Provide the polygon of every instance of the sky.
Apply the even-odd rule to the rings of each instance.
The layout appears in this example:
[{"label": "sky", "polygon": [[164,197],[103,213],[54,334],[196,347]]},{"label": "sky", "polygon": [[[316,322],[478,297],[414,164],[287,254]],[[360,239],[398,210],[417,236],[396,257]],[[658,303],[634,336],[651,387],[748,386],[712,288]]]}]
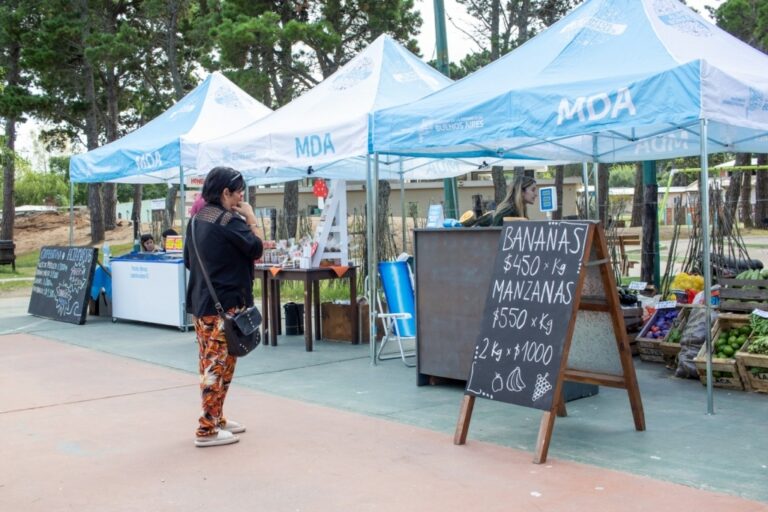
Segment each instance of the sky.
[{"label": "sky", "polygon": [[[466,14],[464,8],[454,0],[444,0],[444,4],[447,18],[446,24],[449,60],[457,62],[469,53],[477,50],[476,44],[462,32],[461,28],[467,29],[471,26],[472,18]],[[421,12],[423,21],[422,31],[417,38],[424,60],[429,61],[435,59],[434,0],[415,0],[415,6]],[[19,136],[17,144],[17,149],[25,158],[33,158],[31,138],[33,131],[39,129],[36,123],[30,121],[19,127]],[[725,0],[688,0],[687,4],[706,16],[704,5],[716,7]],[[45,163],[33,162],[39,170]]]},{"label": "sky", "polygon": [[[453,0],[443,0],[447,18],[446,25],[449,59],[453,62],[458,62],[466,55],[478,49],[475,43],[459,29],[470,27],[473,19],[465,13],[464,7]],[[435,59],[435,35],[434,12],[434,0],[415,0],[415,6],[421,12],[423,21],[421,34],[417,38],[424,60],[428,61]],[[703,7],[707,5],[715,7],[719,6],[724,0],[687,0],[687,4],[697,10],[701,14],[707,17]]]}]

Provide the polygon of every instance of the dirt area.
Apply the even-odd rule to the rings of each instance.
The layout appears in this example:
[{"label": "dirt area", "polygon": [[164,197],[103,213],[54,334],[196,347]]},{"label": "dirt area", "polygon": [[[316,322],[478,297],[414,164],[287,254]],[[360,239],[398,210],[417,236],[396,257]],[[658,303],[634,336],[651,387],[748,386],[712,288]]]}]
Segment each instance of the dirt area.
[{"label": "dirt area", "polygon": [[[45,245],[69,245],[70,212],[34,212],[17,216],[14,231],[14,240],[16,244],[16,254],[21,255],[38,249]],[[90,217],[87,211],[81,210],[75,213],[74,240],[74,245],[82,246],[90,245]],[[126,221],[118,221],[118,225],[115,230],[106,232],[106,240],[111,243],[130,243],[133,238],[133,230],[131,224]]]}]

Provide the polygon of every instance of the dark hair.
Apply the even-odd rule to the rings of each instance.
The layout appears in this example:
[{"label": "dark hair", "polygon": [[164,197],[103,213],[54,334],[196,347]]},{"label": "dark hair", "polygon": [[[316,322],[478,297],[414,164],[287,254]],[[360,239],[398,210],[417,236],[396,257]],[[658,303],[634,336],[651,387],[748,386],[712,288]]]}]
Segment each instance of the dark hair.
[{"label": "dark hair", "polygon": [[174,229],[170,229],[170,228],[164,231],[163,231],[161,236],[163,237],[174,236],[178,236],[178,234]]},{"label": "dark hair", "polygon": [[144,245],[146,241],[151,240],[154,242],[154,237],[150,234],[145,234],[140,237],[140,243],[142,252],[145,249]]},{"label": "dark hair", "polygon": [[206,203],[221,205],[221,196],[224,190],[228,189],[232,192],[243,190],[245,187],[245,181],[241,173],[232,168],[219,166],[212,169],[206,177],[201,194]]}]

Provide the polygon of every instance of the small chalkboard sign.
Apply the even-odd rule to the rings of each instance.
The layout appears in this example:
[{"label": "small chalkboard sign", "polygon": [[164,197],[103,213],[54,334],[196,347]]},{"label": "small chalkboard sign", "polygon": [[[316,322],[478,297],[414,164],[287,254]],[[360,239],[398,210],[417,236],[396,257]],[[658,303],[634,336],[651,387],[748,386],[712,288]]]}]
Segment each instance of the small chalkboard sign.
[{"label": "small chalkboard sign", "polygon": [[475,398],[479,397],[543,410],[534,462],[545,462],[556,415],[567,415],[562,393],[565,380],[627,389],[636,429],[645,430],[644,413],[625,330],[604,233],[599,225],[590,221],[505,221],[500,237],[492,277],[454,438],[454,444],[465,444]]},{"label": "small chalkboard sign", "polygon": [[550,222],[520,221],[505,224],[501,235],[480,332],[466,389],[468,394],[548,411],[552,407],[554,384],[559,374],[564,342],[572,315],[587,237],[589,224],[584,222]]},{"label": "small chalkboard sign", "polygon": [[78,324],[85,323],[87,311],[86,307],[98,253],[98,249],[87,247],[67,247],[45,246],[41,250],[28,310],[29,314],[54,320]]}]

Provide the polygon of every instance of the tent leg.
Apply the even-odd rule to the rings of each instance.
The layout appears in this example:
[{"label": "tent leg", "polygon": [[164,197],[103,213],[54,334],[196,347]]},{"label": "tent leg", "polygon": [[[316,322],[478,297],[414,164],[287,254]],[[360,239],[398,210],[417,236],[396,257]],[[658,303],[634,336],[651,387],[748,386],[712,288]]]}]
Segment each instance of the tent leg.
[{"label": "tent leg", "polygon": [[584,218],[589,220],[589,195],[588,190],[589,186],[588,169],[588,164],[585,160],[582,164],[582,171],[583,191],[584,213]]},{"label": "tent leg", "polygon": [[399,163],[400,189],[401,211],[401,220],[402,242],[402,252],[408,252],[406,247],[407,241],[407,227],[406,214],[405,201],[404,180],[402,156]]},{"label": "tent leg", "polygon": [[713,393],[711,322],[711,266],[710,261],[709,202],[708,163],[707,140],[708,134],[707,120],[703,118],[700,122],[701,166],[700,187],[701,209],[702,243],[702,259],[704,275],[704,300],[706,319],[706,329],[705,340],[707,357],[706,364],[707,386],[707,414],[714,414]]},{"label": "tent leg", "polygon": [[180,203],[181,209],[180,216],[180,227],[182,236],[184,236],[185,230],[185,217],[186,213],[185,204],[185,180],[183,166],[180,166]]},{"label": "tent leg", "polygon": [[74,209],[73,211],[74,205],[74,185],[72,181],[70,181],[70,192],[69,196],[70,204],[69,242],[69,246],[74,246]]},{"label": "tent leg", "polygon": [[367,169],[366,178],[366,225],[367,247],[367,273],[369,316],[369,333],[370,365],[376,366],[375,330],[376,306],[376,296],[374,290],[375,277],[374,252],[374,222],[375,216],[372,212],[375,206],[372,199],[373,183],[373,172],[371,158],[370,154],[366,156]]}]

